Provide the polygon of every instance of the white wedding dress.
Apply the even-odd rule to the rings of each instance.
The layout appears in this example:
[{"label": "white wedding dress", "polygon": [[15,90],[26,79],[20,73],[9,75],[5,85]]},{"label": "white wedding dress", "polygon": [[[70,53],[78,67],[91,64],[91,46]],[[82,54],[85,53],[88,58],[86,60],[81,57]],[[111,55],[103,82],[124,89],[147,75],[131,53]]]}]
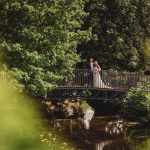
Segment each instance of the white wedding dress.
[{"label": "white wedding dress", "polygon": [[104,83],[101,78],[100,73],[100,69],[96,67],[94,67],[93,70],[93,87],[98,88],[111,88],[106,85]]}]

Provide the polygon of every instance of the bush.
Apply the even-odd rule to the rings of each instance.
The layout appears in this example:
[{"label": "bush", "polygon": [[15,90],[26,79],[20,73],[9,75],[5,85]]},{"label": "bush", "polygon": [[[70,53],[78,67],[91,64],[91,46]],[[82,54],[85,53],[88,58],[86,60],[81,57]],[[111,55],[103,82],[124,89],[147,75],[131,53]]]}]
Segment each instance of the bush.
[{"label": "bush", "polygon": [[123,110],[122,108],[123,115],[125,118],[125,119],[129,120],[138,121],[142,121],[146,122],[150,121],[150,82],[146,82],[148,83],[140,83],[135,87],[130,90],[126,95],[123,101]]}]

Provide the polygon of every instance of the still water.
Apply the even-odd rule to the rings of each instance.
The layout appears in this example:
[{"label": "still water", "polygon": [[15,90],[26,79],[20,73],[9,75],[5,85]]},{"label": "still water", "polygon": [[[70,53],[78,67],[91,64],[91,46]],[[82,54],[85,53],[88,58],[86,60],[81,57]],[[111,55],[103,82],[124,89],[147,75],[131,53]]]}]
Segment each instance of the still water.
[{"label": "still water", "polygon": [[55,129],[58,133],[59,134],[64,136],[64,137],[75,145],[77,150],[79,149],[82,150],[150,150],[150,127],[146,126],[147,127],[136,125],[138,126],[133,126],[127,127],[126,123],[121,119],[118,117],[114,116],[110,116],[108,117],[95,117],[91,120],[90,125],[90,129],[86,130],[80,119],[66,119],[68,120],[61,119],[57,119],[50,123],[51,124],[50,126]]}]

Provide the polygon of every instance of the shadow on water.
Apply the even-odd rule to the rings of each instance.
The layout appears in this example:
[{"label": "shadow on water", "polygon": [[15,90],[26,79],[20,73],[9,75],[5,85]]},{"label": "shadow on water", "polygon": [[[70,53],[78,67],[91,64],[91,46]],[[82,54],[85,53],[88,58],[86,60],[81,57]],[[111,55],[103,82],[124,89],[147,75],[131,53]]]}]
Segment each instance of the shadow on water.
[{"label": "shadow on water", "polygon": [[[78,119],[58,119],[54,120],[51,122],[49,122],[49,124],[52,128],[56,129],[56,131],[62,135],[70,141],[77,145],[77,149],[84,150],[144,150],[139,148],[141,147],[136,146],[141,144],[141,141],[145,141],[149,139],[150,139],[150,136],[149,129],[137,128],[127,129],[125,124],[121,118],[112,116],[114,117],[94,117],[90,123],[90,129],[86,130],[82,122],[82,120]],[[150,150],[150,146],[149,149],[143,149],[146,150]]]}]

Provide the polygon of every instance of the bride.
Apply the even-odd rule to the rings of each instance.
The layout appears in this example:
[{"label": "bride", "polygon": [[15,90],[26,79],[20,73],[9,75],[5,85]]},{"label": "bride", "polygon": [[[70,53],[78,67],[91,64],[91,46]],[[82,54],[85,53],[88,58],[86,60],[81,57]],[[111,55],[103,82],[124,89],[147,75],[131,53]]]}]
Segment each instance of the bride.
[{"label": "bride", "polygon": [[100,74],[101,68],[98,63],[97,61],[94,62],[93,75],[93,87],[100,88],[111,88],[106,85],[104,83],[101,78]]}]

